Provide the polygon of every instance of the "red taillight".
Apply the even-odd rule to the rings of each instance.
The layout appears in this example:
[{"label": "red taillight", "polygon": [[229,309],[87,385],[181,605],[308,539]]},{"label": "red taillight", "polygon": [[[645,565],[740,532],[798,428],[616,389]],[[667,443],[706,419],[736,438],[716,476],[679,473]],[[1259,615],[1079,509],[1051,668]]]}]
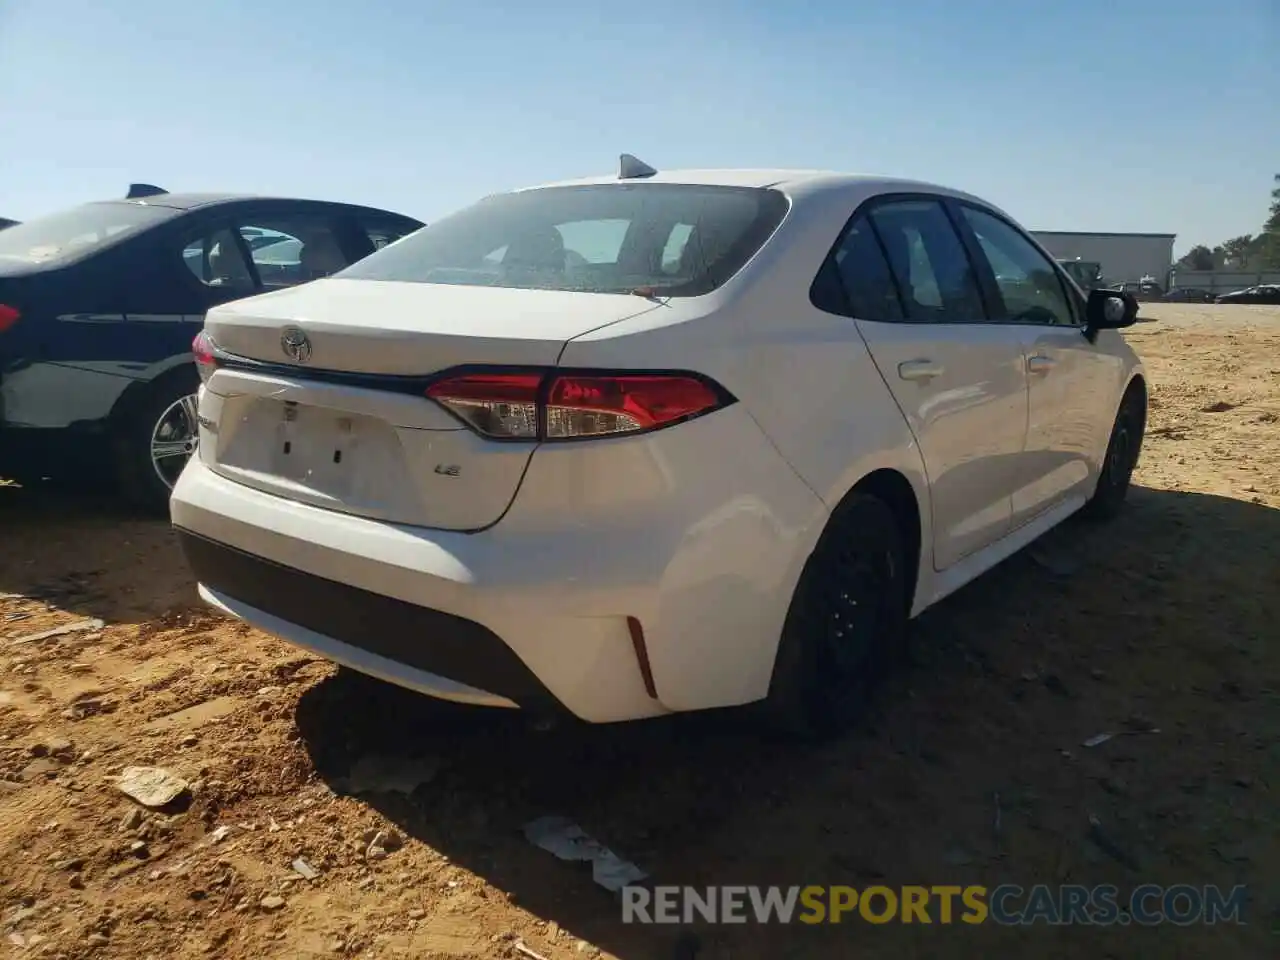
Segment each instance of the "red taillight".
[{"label": "red taillight", "polygon": [[497,439],[537,439],[560,440],[623,435],[657,429],[713,411],[733,399],[703,378],[689,374],[609,373],[560,373],[552,372],[474,372],[446,378],[429,387],[425,394],[451,411],[480,434]]},{"label": "red taillight", "polygon": [[426,391],[426,396],[438,402],[478,432],[489,437],[512,439],[535,439],[538,435],[538,396],[543,376],[539,373],[474,373],[446,379],[431,385]]},{"label": "red taillight", "polygon": [[16,308],[6,304],[0,303],[0,333],[4,332],[14,325],[21,318],[21,312]]},{"label": "red taillight", "polygon": [[584,436],[602,436],[657,428],[707,412],[721,405],[720,396],[700,379],[684,376],[629,374],[616,376],[557,376],[552,381],[546,408],[546,436],[551,439]]},{"label": "red taillight", "polygon": [[207,381],[217,367],[217,358],[215,345],[206,332],[202,331],[192,341],[192,351],[197,368],[202,381]]}]

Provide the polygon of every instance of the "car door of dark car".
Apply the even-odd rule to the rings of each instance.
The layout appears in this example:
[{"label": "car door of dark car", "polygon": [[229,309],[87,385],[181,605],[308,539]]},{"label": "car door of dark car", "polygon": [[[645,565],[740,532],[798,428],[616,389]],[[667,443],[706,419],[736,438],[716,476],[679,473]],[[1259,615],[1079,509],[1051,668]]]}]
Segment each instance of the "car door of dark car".
[{"label": "car door of dark car", "polygon": [[[207,233],[212,227],[208,218],[190,214],[145,238],[135,258],[125,296],[128,337],[137,360],[145,364],[144,378],[151,379],[178,363],[189,354],[191,341],[199,330],[205,311],[216,302],[184,267],[183,252],[190,239]],[[251,285],[241,291],[244,296],[253,292]]]}]

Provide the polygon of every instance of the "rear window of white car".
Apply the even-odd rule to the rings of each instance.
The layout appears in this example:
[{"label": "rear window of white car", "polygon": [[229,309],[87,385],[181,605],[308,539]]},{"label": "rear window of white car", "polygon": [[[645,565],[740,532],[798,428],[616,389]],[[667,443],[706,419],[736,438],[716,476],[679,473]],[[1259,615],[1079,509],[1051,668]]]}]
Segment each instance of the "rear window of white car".
[{"label": "rear window of white car", "polygon": [[398,243],[378,251],[336,275],[343,278],[621,294],[650,290],[662,296],[696,296],[712,291],[733,276],[766,242],[786,213],[789,201],[778,191],[762,188],[653,183],[627,183],[543,188],[493,196],[427,226]]},{"label": "rear window of white car", "polygon": [[75,259],[109,243],[175,216],[179,211],[170,208],[127,202],[102,202],[88,204],[19,224],[0,232],[0,263],[51,264]]}]

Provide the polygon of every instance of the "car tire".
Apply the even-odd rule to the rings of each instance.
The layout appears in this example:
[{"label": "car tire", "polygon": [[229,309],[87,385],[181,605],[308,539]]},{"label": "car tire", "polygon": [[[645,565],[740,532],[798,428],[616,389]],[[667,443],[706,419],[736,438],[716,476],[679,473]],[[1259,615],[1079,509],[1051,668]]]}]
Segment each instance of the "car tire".
[{"label": "car tire", "polygon": [[1096,489],[1083,511],[1091,518],[1101,520],[1111,519],[1119,513],[1127,497],[1133,471],[1137,465],[1144,437],[1147,408],[1145,392],[1140,385],[1133,384],[1126,390],[1116,415]]},{"label": "car tire", "polygon": [[[199,430],[195,415],[195,397],[199,388],[198,373],[193,369],[174,371],[153,384],[123,415],[114,435],[115,463],[119,491],[126,501],[147,513],[167,515],[172,486],[189,456],[194,453]],[[186,449],[186,455],[159,456],[159,444],[182,444]]]},{"label": "car tire", "polygon": [[858,720],[871,692],[905,644],[909,609],[907,555],[901,529],[891,508],[875,496],[854,494],[840,505],[804,567],[785,620],[765,707],[766,724],[776,732],[804,740],[824,740],[845,732]]}]

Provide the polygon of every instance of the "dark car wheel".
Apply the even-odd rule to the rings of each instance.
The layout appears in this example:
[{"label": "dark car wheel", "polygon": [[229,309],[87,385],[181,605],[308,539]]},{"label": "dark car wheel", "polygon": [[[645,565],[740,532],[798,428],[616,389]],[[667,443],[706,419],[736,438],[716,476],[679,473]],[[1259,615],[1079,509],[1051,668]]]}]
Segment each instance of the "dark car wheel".
[{"label": "dark car wheel", "polygon": [[856,494],[841,505],[806,564],[785,621],[765,708],[770,727],[806,739],[818,739],[840,734],[851,727],[894,654],[901,651],[905,638],[908,611],[906,558],[901,532],[891,508],[875,497]]},{"label": "dark car wheel", "polygon": [[1096,490],[1086,507],[1088,515],[1101,519],[1109,519],[1118,513],[1127,496],[1133,471],[1136,467],[1145,433],[1146,399],[1144,390],[1139,385],[1131,385],[1125,393],[1116,416]]},{"label": "dark car wheel", "polygon": [[199,431],[196,410],[196,395],[200,383],[194,370],[184,370],[165,377],[152,386],[122,419],[115,436],[116,471],[121,494],[134,505],[154,514],[166,513],[172,488],[198,444]]}]

